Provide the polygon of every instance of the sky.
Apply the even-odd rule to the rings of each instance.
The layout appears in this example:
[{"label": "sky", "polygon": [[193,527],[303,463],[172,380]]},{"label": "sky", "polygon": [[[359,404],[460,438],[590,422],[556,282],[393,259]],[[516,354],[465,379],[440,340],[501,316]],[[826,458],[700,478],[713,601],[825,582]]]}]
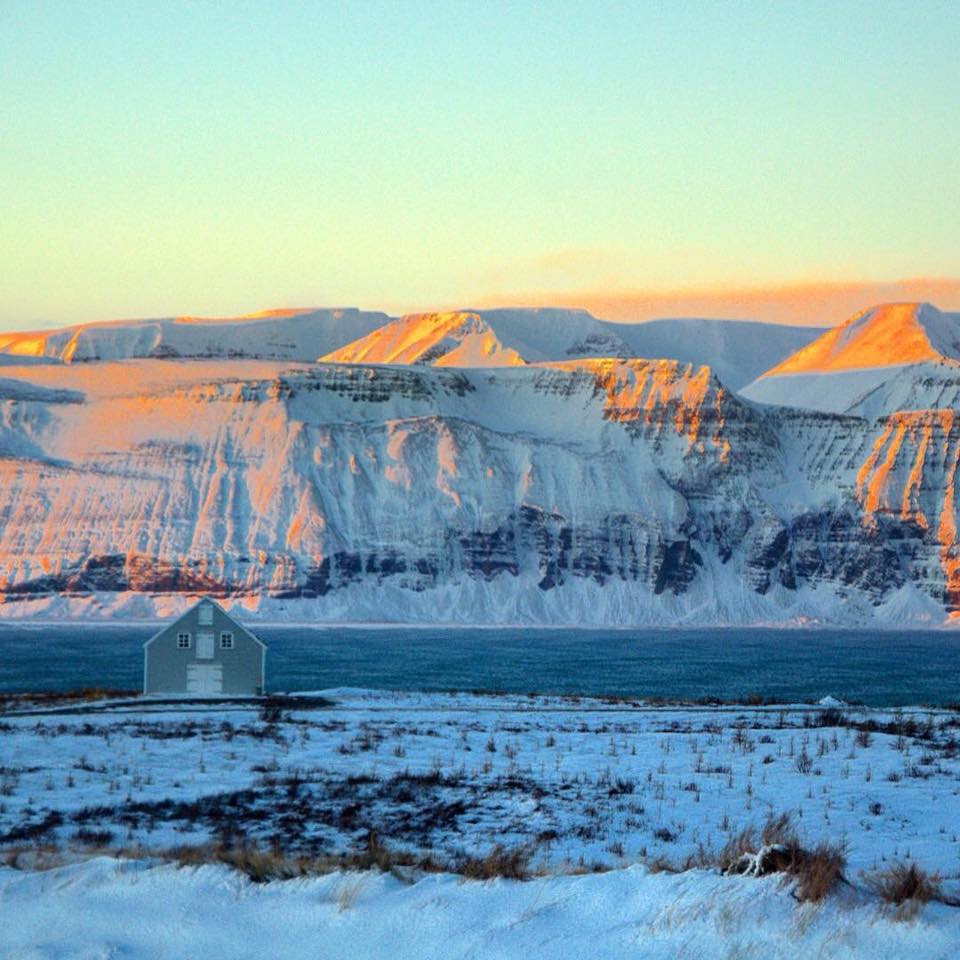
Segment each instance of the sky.
[{"label": "sky", "polygon": [[502,304],[584,305],[616,320],[689,313],[811,323],[835,322],[874,299],[932,299],[944,308],[960,308],[960,17],[956,2],[789,2],[497,2],[200,2],[0,0],[0,329],[19,329],[116,317],[238,313],[280,306],[349,305],[393,311]]}]

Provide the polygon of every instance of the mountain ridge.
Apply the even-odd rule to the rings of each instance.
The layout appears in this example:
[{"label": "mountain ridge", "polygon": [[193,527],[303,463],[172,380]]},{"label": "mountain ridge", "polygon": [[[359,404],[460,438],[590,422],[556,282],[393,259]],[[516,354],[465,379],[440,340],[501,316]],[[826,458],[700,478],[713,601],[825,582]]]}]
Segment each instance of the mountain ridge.
[{"label": "mountain ridge", "polygon": [[[483,369],[237,360],[172,362],[153,359],[4,369],[25,388],[1,408],[0,616],[153,616],[177,609],[198,593],[212,593],[256,618],[497,623],[682,624],[788,622],[931,624],[945,620],[960,604],[954,563],[953,427],[933,418],[922,458],[924,428],[760,407],[729,392],[708,368],[668,361],[582,358],[555,363]],[[53,384],[68,394],[44,393]]]},{"label": "mountain ridge", "polygon": [[878,304],[855,315],[842,324],[827,331],[820,337],[767,372],[764,376],[774,376],[788,373],[825,372],[907,364],[945,359],[960,359],[960,339],[957,329],[960,324],[960,314],[943,313],[931,304],[920,302]]},{"label": "mountain ridge", "polygon": [[559,308],[505,308],[410,314],[398,317],[350,308],[297,308],[262,311],[233,318],[198,318],[190,316],[157,319],[104,321],[39,331],[0,333],[0,364],[9,364],[11,357],[30,357],[35,362],[86,362],[147,357],[174,359],[225,357],[311,361],[412,363],[470,367],[543,362],[581,356],[603,356],[665,358],[712,366],[731,389],[738,389],[820,333],[822,328],[794,327],[748,321],[677,318],[630,324],[600,320],[584,310]]},{"label": "mountain ridge", "polygon": [[[955,488],[960,454],[960,422],[951,408],[960,396],[960,366],[946,359],[884,367],[877,383],[870,368],[771,377],[777,382],[809,378],[821,393],[830,378],[849,378],[845,412],[763,404],[730,389],[707,363],[615,355],[566,356],[495,365],[443,366],[435,362],[479,341],[501,351],[560,353],[597,332],[592,348],[609,343],[602,322],[580,311],[559,334],[525,312],[432,315],[393,327],[368,314],[370,343],[410,363],[238,357],[232,337],[221,338],[218,357],[152,357],[42,362],[5,355],[0,392],[0,617],[152,617],[180,610],[197,594],[210,593],[256,617],[279,620],[660,625],[787,623],[932,625],[960,618],[960,539]],[[112,352],[123,354],[146,341],[126,340]],[[311,316],[309,312],[268,321],[283,324]],[[296,356],[309,338],[284,345]],[[702,356],[699,343],[682,348]]]},{"label": "mountain ridge", "polygon": [[[864,402],[872,395],[871,407],[878,413],[891,413],[903,399],[903,390],[894,388],[905,376],[919,380],[938,367],[960,367],[960,314],[941,311],[931,304],[917,302],[881,304],[862,311],[800,349],[742,388],[744,396],[760,402],[784,405],[797,405],[838,412],[865,410]],[[881,396],[886,389],[895,389],[898,400],[881,401]]]}]

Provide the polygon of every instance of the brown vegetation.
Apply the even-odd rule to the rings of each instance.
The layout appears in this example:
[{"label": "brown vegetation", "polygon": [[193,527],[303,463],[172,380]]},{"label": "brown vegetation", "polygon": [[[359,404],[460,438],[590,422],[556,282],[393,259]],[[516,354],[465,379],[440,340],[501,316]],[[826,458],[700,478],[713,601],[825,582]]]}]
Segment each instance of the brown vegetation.
[{"label": "brown vegetation", "polygon": [[864,879],[868,888],[885,902],[896,908],[894,915],[897,919],[911,919],[930,901],[953,902],[945,897],[942,889],[939,875],[929,873],[914,863],[901,861],[884,870],[864,875]]},{"label": "brown vegetation", "polygon": [[821,902],[839,883],[844,882],[843,871],[846,864],[846,854],[843,845],[821,842],[808,849],[802,846],[788,813],[768,819],[760,832],[758,841],[756,830],[748,828],[731,837],[719,856],[719,867],[725,873],[737,873],[761,876],[777,873],[796,879],[794,894],[801,902]]},{"label": "brown vegetation", "polygon": [[395,872],[401,868],[409,868],[424,872],[440,872],[447,868],[432,858],[390,849],[371,831],[360,850],[348,853],[317,856],[291,855],[276,847],[267,848],[247,843],[234,844],[225,842],[210,844],[179,846],[163,852],[162,856],[182,866],[197,866],[213,863],[225,864],[239,871],[256,883],[310,876],[324,875],[339,870],[364,870],[377,869],[383,872]]},{"label": "brown vegetation", "polygon": [[517,880],[528,880],[531,875],[529,866],[533,851],[528,847],[507,848],[497,843],[486,856],[464,859],[458,866],[457,872],[466,878],[476,880],[488,880],[500,877]]}]

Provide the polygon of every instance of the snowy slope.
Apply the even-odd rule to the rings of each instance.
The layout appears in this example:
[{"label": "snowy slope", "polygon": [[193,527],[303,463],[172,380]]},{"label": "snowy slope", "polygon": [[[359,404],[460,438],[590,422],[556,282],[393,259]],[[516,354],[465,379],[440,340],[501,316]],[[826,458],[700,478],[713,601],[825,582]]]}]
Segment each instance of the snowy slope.
[{"label": "snowy slope", "polygon": [[943,313],[929,303],[891,303],[872,307],[856,315],[841,325],[831,329],[768,372],[767,376],[802,373],[826,372],[909,364],[946,358],[960,359],[960,346],[957,327],[960,323],[960,314]]},{"label": "snowy slope", "polygon": [[881,381],[859,395],[846,409],[851,413],[872,418],[899,411],[924,409],[939,410],[955,409],[960,407],[960,363],[951,360],[906,366],[889,372]]},{"label": "snowy slope", "polygon": [[817,327],[801,327],[757,322],[688,318],[658,320],[628,325],[614,325],[634,356],[666,358],[688,363],[708,364],[720,380],[731,389],[737,390],[753,381],[756,377],[820,335],[824,329]]},{"label": "snowy slope", "polygon": [[121,320],[27,333],[0,333],[0,363],[11,362],[5,355],[53,358],[68,362],[146,357],[260,357],[310,361],[388,322],[386,314],[348,309],[281,310],[235,318],[213,319],[182,317],[151,320]]},{"label": "snowy slope", "polygon": [[859,313],[844,324],[831,330],[772,368],[740,391],[748,398],[765,403],[800,406],[831,412],[891,413],[905,407],[916,409],[950,403],[951,387],[938,390],[933,383],[960,382],[960,314],[942,312],[928,303],[884,304]]},{"label": "snowy slope", "polygon": [[641,357],[675,359],[687,364],[709,365],[730,388],[738,389],[822,332],[820,328],[800,328],[770,324],[698,319],[668,319],[634,324],[600,321],[585,311],[546,308],[414,314],[401,317],[359,339],[320,358],[329,362],[426,364],[467,367],[499,366],[562,360],[572,357]]},{"label": "snowy slope", "polygon": [[530,882],[467,883],[450,875],[427,876],[412,884],[389,874],[337,873],[317,878],[256,885],[223,867],[179,869],[168,865],[102,858],[35,874],[0,867],[0,896],[10,916],[0,928],[0,949],[8,956],[44,960],[122,956],[134,960],[181,960],[185,957],[230,959],[269,955],[294,960],[353,960],[387,956],[401,960],[448,960],[463,957],[497,960],[526,956],[547,960],[619,960],[624,957],[666,960],[682,957],[842,958],[846,960],[942,960],[960,950],[960,917],[955,909],[931,903],[918,921],[902,923],[873,904],[850,899],[821,908],[798,906],[777,879],[723,878],[705,871],[651,874],[638,867],[595,875],[538,878]]}]

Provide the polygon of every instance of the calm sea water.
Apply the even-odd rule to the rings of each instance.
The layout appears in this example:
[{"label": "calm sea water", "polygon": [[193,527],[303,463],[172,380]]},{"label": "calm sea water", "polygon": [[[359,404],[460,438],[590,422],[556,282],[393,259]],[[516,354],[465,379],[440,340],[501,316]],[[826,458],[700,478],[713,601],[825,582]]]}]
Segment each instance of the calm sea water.
[{"label": "calm sea water", "polygon": [[[735,698],[756,694],[782,700],[810,700],[828,695],[876,706],[960,702],[960,632],[782,630],[766,629],[628,630],[390,628],[386,629],[263,627],[257,632],[268,645],[267,686],[272,691],[319,689],[345,685],[388,689],[528,691],[690,698],[708,697]],[[96,686],[135,689],[142,683],[142,643],[154,632],[151,627],[0,626],[0,691],[71,689]]]}]

